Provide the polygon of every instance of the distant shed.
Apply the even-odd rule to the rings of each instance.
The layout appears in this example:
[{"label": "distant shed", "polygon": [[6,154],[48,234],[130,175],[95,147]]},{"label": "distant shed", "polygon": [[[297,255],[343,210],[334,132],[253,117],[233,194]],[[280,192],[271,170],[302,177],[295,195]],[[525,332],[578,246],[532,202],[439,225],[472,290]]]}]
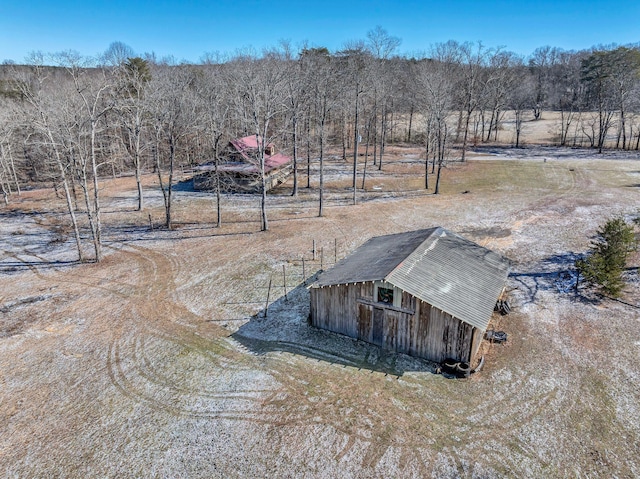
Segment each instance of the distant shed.
[{"label": "distant shed", "polygon": [[496,301],[502,293],[509,270],[509,261],[500,255],[440,227],[372,238],[328,271],[322,273],[310,287],[311,325],[375,344],[387,349],[439,362],[447,358],[470,362],[474,359],[493,312]]},{"label": "distant shed", "polygon": [[[216,190],[216,173],[219,177],[221,191],[233,193],[260,193],[262,189],[262,181],[260,171],[259,151],[258,142],[260,138],[255,135],[251,135],[246,137],[234,139],[230,141],[217,167],[215,162],[208,162],[195,168],[196,173],[193,179],[194,190]],[[265,146],[264,155],[264,165],[265,187],[266,191],[286,181],[293,170],[292,158],[277,152],[275,146],[271,143]]]}]

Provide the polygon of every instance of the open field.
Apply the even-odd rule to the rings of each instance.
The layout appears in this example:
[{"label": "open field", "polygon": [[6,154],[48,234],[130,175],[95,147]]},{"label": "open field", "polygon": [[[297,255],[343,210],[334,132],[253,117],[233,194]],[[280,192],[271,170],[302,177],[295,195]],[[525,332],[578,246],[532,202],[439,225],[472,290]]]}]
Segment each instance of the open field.
[{"label": "open field", "polygon": [[[326,217],[318,219],[316,193],[303,189],[295,200],[287,184],[269,196],[270,232],[259,233],[258,198],[225,196],[222,227],[214,228],[215,198],[180,187],[176,196],[175,230],[149,229],[147,214],[160,224],[163,206],[152,176],[147,177],[148,210],[135,213],[135,184],[130,177],[103,182],[106,260],[99,264],[76,264],[61,201],[50,190],[31,190],[0,211],[0,475],[7,477],[388,477],[481,478],[640,477],[640,309],[621,302],[594,302],[575,296],[560,274],[571,269],[575,256],[585,251],[597,226],[612,215],[637,213],[640,164],[637,157],[537,147],[523,150],[484,149],[471,155],[471,162],[450,164],[444,173],[441,196],[420,190],[423,180],[416,149],[393,147],[383,175],[374,171],[356,206],[349,205],[348,166],[338,160],[329,162]],[[433,364],[383,352],[372,346],[307,327],[308,301],[300,260],[304,256],[307,277],[321,266],[310,258],[314,239],[327,267],[372,236],[434,226],[438,224],[508,256],[514,263],[508,285],[513,313],[494,318],[495,326],[510,333],[506,345],[487,345],[484,371],[467,380],[452,380],[433,373]],[[624,302],[640,305],[640,281],[632,270]],[[270,277],[273,281],[268,318],[262,317]],[[288,299],[284,298],[282,264],[287,268]]]}]

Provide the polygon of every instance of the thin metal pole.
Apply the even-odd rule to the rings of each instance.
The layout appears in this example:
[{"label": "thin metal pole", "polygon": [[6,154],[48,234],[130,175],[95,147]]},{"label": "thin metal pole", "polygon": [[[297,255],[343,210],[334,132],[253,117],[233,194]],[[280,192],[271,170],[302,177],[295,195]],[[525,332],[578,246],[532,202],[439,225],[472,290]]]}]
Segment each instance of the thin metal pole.
[{"label": "thin metal pole", "polygon": [[286,276],[286,266],[287,265],[283,264],[283,283],[284,291],[285,301],[288,301],[287,291]]}]

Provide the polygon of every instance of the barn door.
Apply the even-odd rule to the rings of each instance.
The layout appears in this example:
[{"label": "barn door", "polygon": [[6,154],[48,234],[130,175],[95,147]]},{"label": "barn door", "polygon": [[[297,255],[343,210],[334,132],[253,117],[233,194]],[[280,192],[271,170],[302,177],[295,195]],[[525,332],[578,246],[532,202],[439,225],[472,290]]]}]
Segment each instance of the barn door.
[{"label": "barn door", "polygon": [[384,310],[381,308],[374,307],[373,317],[372,332],[372,343],[383,347],[384,317]]}]

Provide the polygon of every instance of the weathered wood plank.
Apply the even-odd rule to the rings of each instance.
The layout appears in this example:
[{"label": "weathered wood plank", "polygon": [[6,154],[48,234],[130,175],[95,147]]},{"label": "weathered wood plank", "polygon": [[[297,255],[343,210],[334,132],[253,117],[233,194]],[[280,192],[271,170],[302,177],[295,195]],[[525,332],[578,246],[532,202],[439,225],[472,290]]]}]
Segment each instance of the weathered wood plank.
[{"label": "weathered wood plank", "polygon": [[376,344],[384,348],[440,362],[448,357],[467,362],[477,352],[483,333],[469,325],[446,313],[403,292],[400,307],[386,304],[382,306],[372,298],[373,292],[373,282],[355,284],[330,286],[311,290],[311,325]]},{"label": "weathered wood plank", "polygon": [[376,345],[383,346],[384,334],[384,309],[375,307],[373,309],[372,338],[371,342]]}]

